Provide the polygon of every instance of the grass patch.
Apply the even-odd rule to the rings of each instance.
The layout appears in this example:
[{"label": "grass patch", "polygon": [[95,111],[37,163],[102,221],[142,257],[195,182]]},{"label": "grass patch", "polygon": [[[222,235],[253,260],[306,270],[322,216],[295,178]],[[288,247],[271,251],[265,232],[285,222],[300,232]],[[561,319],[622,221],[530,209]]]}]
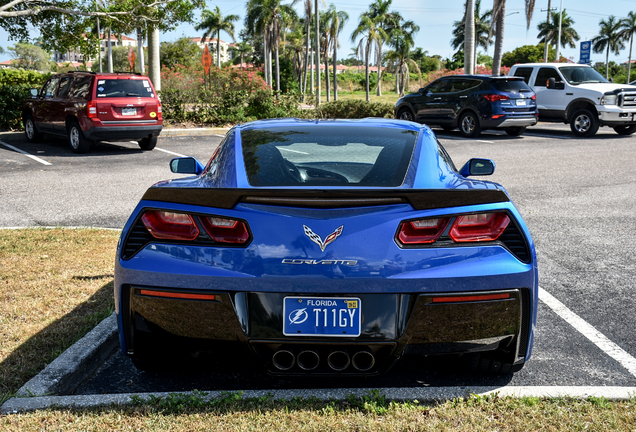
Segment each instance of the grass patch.
[{"label": "grass patch", "polygon": [[[370,102],[384,102],[388,103],[395,104],[399,98],[399,95],[394,92],[383,92],[382,96],[376,96],[375,92],[370,92]],[[338,95],[338,100],[346,100],[350,99],[361,100],[366,100],[366,91],[354,91],[353,94],[349,91],[339,90]],[[322,91],[321,94],[321,103],[326,103],[326,92]],[[331,94],[331,99],[333,102],[333,91]]]},{"label": "grass patch", "polygon": [[239,393],[229,393],[219,398],[206,401],[204,392],[190,396],[176,394],[165,398],[154,398],[147,402],[128,407],[105,407],[87,410],[49,410],[0,418],[0,427],[3,431],[56,430],[74,431],[127,430],[162,431],[166,430],[279,431],[355,430],[360,431],[437,431],[441,430],[478,431],[548,431],[579,430],[602,431],[608,430],[633,431],[636,424],[635,400],[600,404],[596,401],[561,398],[555,399],[479,397],[455,400],[436,405],[421,404],[416,401],[406,402],[387,402],[377,391],[362,398],[351,397],[343,401],[320,401],[313,399],[282,401],[267,397],[243,399]]},{"label": "grass patch", "polygon": [[24,229],[20,230],[0,230],[0,342],[0,403],[2,403],[66,349],[83,336],[113,311],[113,272],[115,252],[119,232],[107,230],[87,229]]}]

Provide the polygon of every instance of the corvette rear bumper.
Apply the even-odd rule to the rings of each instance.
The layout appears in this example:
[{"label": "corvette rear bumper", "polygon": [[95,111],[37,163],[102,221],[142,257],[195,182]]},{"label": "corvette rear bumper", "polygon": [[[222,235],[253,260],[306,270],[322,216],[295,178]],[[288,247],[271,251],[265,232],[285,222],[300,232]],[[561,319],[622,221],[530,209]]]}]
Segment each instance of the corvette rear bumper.
[{"label": "corvette rear bumper", "polygon": [[[270,372],[280,374],[332,373],[345,374],[377,374],[383,372],[404,354],[426,355],[498,350],[507,353],[505,361],[512,364],[522,362],[530,355],[531,319],[530,290],[524,288],[492,291],[421,294],[355,294],[362,302],[361,334],[357,337],[288,337],[283,334],[283,299],[290,294],[266,292],[204,292],[208,299],[202,300],[170,298],[171,293],[181,295],[185,292],[195,295],[204,291],[159,289],[128,285],[121,288],[122,302],[119,312],[120,338],[126,353],[134,357],[138,348],[154,339],[162,341],[163,346],[174,349],[185,343],[188,350],[213,350],[218,343],[237,342],[250,348]],[[482,301],[484,294],[508,294],[507,298]],[[346,294],[329,294],[334,297],[342,297]]]}]

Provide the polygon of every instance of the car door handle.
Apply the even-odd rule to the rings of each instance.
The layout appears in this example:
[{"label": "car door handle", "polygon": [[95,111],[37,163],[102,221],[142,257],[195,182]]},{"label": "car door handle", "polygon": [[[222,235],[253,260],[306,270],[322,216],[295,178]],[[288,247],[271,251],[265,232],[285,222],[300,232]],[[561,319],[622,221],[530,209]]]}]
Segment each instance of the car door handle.
[{"label": "car door handle", "polygon": [[458,98],[463,99],[467,98],[467,95],[465,95],[461,96]]},{"label": "car door handle", "polygon": [[436,97],[438,98],[434,98],[433,100],[441,100],[441,97]]}]

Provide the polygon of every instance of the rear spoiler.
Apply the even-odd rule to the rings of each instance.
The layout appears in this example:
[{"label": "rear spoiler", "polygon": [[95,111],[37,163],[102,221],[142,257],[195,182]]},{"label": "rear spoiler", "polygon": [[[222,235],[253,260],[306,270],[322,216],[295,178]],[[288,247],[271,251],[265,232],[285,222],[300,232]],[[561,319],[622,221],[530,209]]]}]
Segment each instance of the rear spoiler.
[{"label": "rear spoiler", "polygon": [[188,188],[152,187],[147,190],[142,199],[146,200],[229,209],[233,208],[240,203],[247,203],[290,207],[319,208],[329,209],[388,205],[408,203],[417,210],[508,202],[509,198],[505,191],[494,189],[421,189],[330,189],[326,190],[308,189],[249,189],[227,188]]}]

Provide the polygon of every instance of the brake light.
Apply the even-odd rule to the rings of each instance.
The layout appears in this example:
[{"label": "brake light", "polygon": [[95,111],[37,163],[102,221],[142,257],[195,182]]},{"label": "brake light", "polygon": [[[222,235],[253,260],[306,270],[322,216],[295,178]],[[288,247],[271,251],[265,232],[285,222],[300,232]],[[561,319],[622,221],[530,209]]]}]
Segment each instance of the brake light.
[{"label": "brake light", "polygon": [[158,101],[157,108],[157,112],[159,115],[159,117],[161,117],[162,111],[161,103],[159,102]]},{"label": "brake light", "polygon": [[494,241],[502,234],[507,227],[510,221],[509,217],[504,213],[481,213],[470,215],[458,216],[454,222],[449,232],[449,236],[453,241],[458,242]]},{"label": "brake light", "polygon": [[509,97],[504,95],[494,94],[484,94],[483,97],[491,102],[494,102],[502,100],[509,100]]},{"label": "brake light", "polygon": [[398,237],[401,243],[408,245],[415,244],[426,244],[435,242],[444,232],[449,222],[450,218],[431,218],[412,221],[402,222],[399,232]]},{"label": "brake light", "polygon": [[532,96],[531,99],[536,101],[536,94]]},{"label": "brake light", "polygon": [[177,299],[194,300],[203,300],[220,301],[220,296],[213,294],[201,294],[185,293],[142,289],[139,294],[146,296],[158,297],[167,298]]},{"label": "brake light", "polygon": [[147,212],[141,217],[144,224],[153,237],[160,239],[184,240],[191,241],[198,237],[200,231],[192,217],[188,214],[153,210]]},{"label": "brake light", "polygon": [[250,234],[245,223],[237,220],[213,217],[200,217],[201,221],[204,228],[208,235],[215,241],[221,243],[242,244],[246,243],[249,239]]},{"label": "brake light", "polygon": [[89,118],[97,118],[97,105],[96,101],[88,101],[87,104],[87,114]]}]

